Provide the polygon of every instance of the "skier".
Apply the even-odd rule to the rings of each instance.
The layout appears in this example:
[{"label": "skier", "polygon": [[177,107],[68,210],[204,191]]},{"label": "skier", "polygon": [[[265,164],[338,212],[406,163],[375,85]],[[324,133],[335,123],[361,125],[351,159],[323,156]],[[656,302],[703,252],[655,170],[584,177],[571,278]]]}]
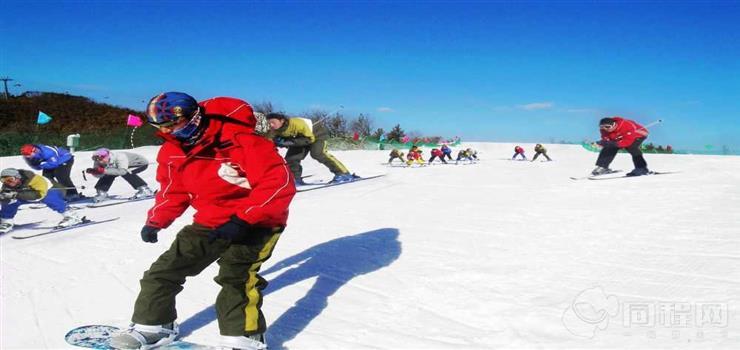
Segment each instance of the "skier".
[{"label": "skier", "polygon": [[330,182],[334,183],[351,181],[356,178],[341,162],[328,152],[327,145],[328,132],[322,125],[305,118],[289,118],[285,115],[280,113],[268,113],[266,117],[272,131],[267,135],[274,140],[276,146],[288,148],[285,159],[293,174],[297,185],[305,185],[301,178],[302,172],[301,161],[309,154],[314,159],[327,167],[335,175]]},{"label": "skier", "polygon": [[452,152],[451,148],[447,147],[449,146],[445,144],[443,144],[440,150],[442,151],[443,155],[442,159],[446,158],[451,161],[452,159],[452,155],[451,157]]},{"label": "skier", "polygon": [[413,145],[407,154],[407,159],[406,164],[407,166],[411,166],[415,163],[420,165],[421,166],[427,165],[426,164],[421,154],[422,152],[420,148],[417,147],[419,146]]},{"label": "skier", "polygon": [[404,161],[404,152],[402,152],[397,149],[394,149],[390,152],[389,157],[388,164],[391,165],[393,160],[398,159],[403,163]]},{"label": "skier", "polygon": [[548,161],[552,161],[552,159],[547,155],[547,151],[545,147],[544,146],[540,144],[536,144],[534,151],[536,152],[532,160],[530,161],[534,162],[539,156],[541,153],[547,160]]},{"label": "skier", "polygon": [[54,146],[49,146],[41,144],[25,144],[20,147],[20,152],[27,164],[33,169],[42,171],[42,175],[52,181],[58,182],[66,190],[64,194],[67,201],[74,201],[86,198],[78,192],[70,177],[72,166],[74,162],[74,157],[66,148]]},{"label": "skier", "polygon": [[523,148],[517,145],[516,147],[515,145],[515,152],[512,158],[512,160],[516,160],[517,156],[521,154],[522,160],[527,160],[527,158],[525,154],[523,153],[525,152]]},{"label": "skier", "polygon": [[603,147],[599,154],[596,163],[597,167],[592,171],[592,175],[600,175],[615,172],[608,168],[620,149],[625,149],[631,154],[635,169],[625,175],[630,176],[635,176],[646,175],[651,173],[647,167],[647,163],[643,156],[640,146],[647,137],[648,133],[647,129],[634,121],[615,116],[601,119],[599,123],[601,136],[601,140],[597,143]]},{"label": "skier", "polygon": [[474,160],[472,156],[468,150],[467,149],[465,150],[459,150],[457,156],[455,165],[456,164],[457,164],[462,160],[468,160],[471,164]]},{"label": "skier", "polygon": [[289,205],[296,191],[290,171],[272,142],[254,133],[255,119],[251,106],[243,100],[227,97],[218,97],[198,103],[192,96],[178,92],[166,92],[153,97],[148,104],[147,113],[148,122],[159,129],[158,135],[165,140],[158,153],[157,179],[161,186],[141,232],[142,241],[156,243],[158,231],[169,226],[191,206],[196,210],[193,223],[182,228],[169,249],[154,262],[140,281],[141,289],[135,303],[131,327],[112,337],[110,345],[115,348],[134,349],[155,347],[172,342],[179,333],[176,321],[175,297],[183,288],[186,277],[197,275],[216,260],[221,267],[215,280],[222,287],[215,302],[220,333],[220,346],[241,349],[265,349],[266,322],[261,310],[263,290],[268,282],[256,273],[270,256],[286,224]]},{"label": "skier", "polygon": [[148,161],[144,156],[129,152],[112,152],[106,148],[99,148],[93,153],[92,158],[94,163],[92,168],[87,168],[85,172],[99,178],[95,186],[97,194],[92,200],[97,203],[108,199],[108,191],[117,176],[121,176],[125,180],[137,191],[130,199],[136,199],[154,196],[152,191],[147,184],[138,174],[142,172],[148,168]]},{"label": "skier", "polygon": [[435,148],[431,150],[431,156],[428,163],[431,164],[432,164],[435,159],[438,158],[445,164],[447,164],[446,160],[444,159],[444,155],[442,151],[439,149]]},{"label": "skier", "polygon": [[80,217],[74,210],[68,208],[67,204],[63,196],[64,190],[61,185],[53,181],[49,181],[29,170],[20,170],[13,168],[6,168],[0,172],[0,179],[2,182],[2,187],[0,190],[0,233],[6,233],[12,230],[14,223],[14,218],[18,210],[21,205],[36,202],[40,202],[45,204],[53,210],[63,215],[63,219],[57,224],[57,227],[67,227],[84,222],[84,217]]},{"label": "skier", "polygon": [[477,154],[477,150],[473,150],[472,148],[467,148],[466,151],[469,156],[470,158],[471,156],[471,161],[476,160],[478,160]]}]

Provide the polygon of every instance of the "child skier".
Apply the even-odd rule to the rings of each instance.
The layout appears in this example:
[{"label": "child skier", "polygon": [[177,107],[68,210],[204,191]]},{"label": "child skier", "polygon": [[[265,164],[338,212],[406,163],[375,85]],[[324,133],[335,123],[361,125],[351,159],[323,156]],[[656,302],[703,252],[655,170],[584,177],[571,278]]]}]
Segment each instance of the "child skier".
[{"label": "child skier", "polygon": [[64,187],[64,193],[67,201],[74,201],[85,198],[77,190],[70,177],[72,166],[74,162],[74,157],[66,148],[54,146],[49,146],[41,144],[25,144],[20,148],[20,152],[27,164],[33,169],[42,171],[42,175],[52,181],[55,181]]},{"label": "child skier", "polygon": [[431,164],[432,164],[435,159],[437,158],[445,164],[447,164],[446,160],[444,159],[444,155],[442,151],[440,149],[434,148],[431,152],[431,156],[428,163]]},{"label": "child skier", "polygon": [[407,159],[406,164],[407,166],[411,166],[414,164],[418,164],[422,166],[426,165],[421,153],[422,153],[421,149],[417,147],[419,146],[414,145],[409,151],[407,155]]},{"label": "child skier", "polygon": [[534,162],[539,156],[539,155],[543,155],[547,160],[548,161],[552,161],[552,159],[547,155],[547,151],[545,147],[544,146],[540,144],[536,144],[534,151],[536,152],[532,160],[530,161]]},{"label": "child skier", "polygon": [[646,128],[633,121],[619,117],[608,117],[600,120],[599,125],[600,127],[601,139],[598,143],[603,147],[597,159],[596,163],[597,167],[592,171],[592,175],[603,175],[614,171],[608,168],[610,164],[616,156],[620,149],[626,149],[631,155],[635,169],[625,175],[630,176],[637,176],[646,175],[650,173],[640,147],[649,134]]},{"label": "child skier", "polygon": [[402,163],[406,162],[404,160],[404,152],[402,152],[397,149],[393,149],[390,153],[389,156],[388,165],[392,164],[392,161],[396,159],[399,159]]},{"label": "child skier", "polygon": [[442,151],[443,155],[442,159],[446,158],[451,161],[452,159],[452,155],[451,157],[452,149],[447,146],[449,145],[443,144],[440,150]]},{"label": "child skier", "polygon": [[515,145],[515,152],[512,158],[512,160],[516,160],[517,156],[521,155],[522,159],[523,160],[527,160],[527,158],[525,154],[523,153],[525,152],[523,148],[517,145],[516,147]]},{"label": "child skier", "polygon": [[137,175],[147,169],[148,165],[148,160],[142,156],[131,152],[112,152],[105,148],[100,148],[94,152],[92,157],[94,164],[92,168],[85,169],[87,173],[99,178],[95,186],[97,194],[94,198],[94,202],[101,202],[108,198],[108,191],[117,176],[121,176],[125,180],[137,191],[130,199],[136,199],[154,196],[152,191],[148,186],[146,182]]},{"label": "child skier", "polygon": [[474,160],[473,157],[467,148],[466,150],[462,150],[458,151],[456,162],[455,164],[457,164],[462,160],[468,160],[471,164]]},{"label": "child skier", "polygon": [[24,204],[39,202],[43,203],[53,210],[63,215],[63,219],[57,224],[57,227],[67,227],[84,222],[84,217],[80,217],[74,210],[69,209],[63,197],[64,190],[59,184],[49,181],[29,170],[20,170],[13,168],[7,168],[0,172],[0,179],[2,182],[2,187],[0,190],[0,233],[6,233],[12,230],[14,223],[14,218],[20,206]]}]

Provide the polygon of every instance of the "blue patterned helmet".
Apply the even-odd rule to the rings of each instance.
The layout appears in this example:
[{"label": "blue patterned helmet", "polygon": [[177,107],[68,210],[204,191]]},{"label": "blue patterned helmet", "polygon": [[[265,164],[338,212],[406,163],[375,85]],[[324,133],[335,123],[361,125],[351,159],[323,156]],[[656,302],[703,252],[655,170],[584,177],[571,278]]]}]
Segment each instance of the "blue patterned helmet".
[{"label": "blue patterned helmet", "polygon": [[148,122],[156,126],[166,126],[174,124],[182,118],[189,120],[196,115],[199,109],[199,105],[194,98],[187,94],[179,92],[165,92],[154,97],[150,100],[146,111]]}]

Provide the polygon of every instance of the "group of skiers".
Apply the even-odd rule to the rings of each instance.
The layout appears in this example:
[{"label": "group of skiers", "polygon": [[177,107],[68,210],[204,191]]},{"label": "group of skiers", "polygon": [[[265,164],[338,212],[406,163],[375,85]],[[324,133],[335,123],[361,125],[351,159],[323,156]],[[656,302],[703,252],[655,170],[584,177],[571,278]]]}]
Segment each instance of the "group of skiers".
[{"label": "group of skiers", "polygon": [[[536,144],[534,148],[535,154],[531,161],[533,162],[541,155],[545,157],[549,161],[553,161],[547,154],[547,149],[541,144]],[[514,154],[510,160],[517,160],[518,156],[519,158],[524,161],[528,160],[525,154],[525,149],[518,145],[514,149]]]},{"label": "group of skiers", "polygon": [[20,206],[24,204],[37,202],[46,204],[50,208],[64,216],[56,227],[65,227],[81,223],[85,219],[67,204],[89,199],[93,202],[100,202],[108,199],[108,191],[116,177],[120,176],[128,182],[136,191],[131,198],[135,199],[153,196],[153,193],[145,181],[137,175],[148,167],[148,160],[142,156],[131,152],[112,152],[106,148],[100,148],[94,151],[92,157],[93,165],[84,172],[98,178],[95,188],[96,196],[89,198],[80,193],[72,181],[70,176],[75,157],[70,151],[62,147],[39,144],[24,144],[20,149],[20,154],[29,167],[34,170],[41,170],[41,176],[30,170],[13,168],[2,169],[2,187],[0,191],[0,233],[7,233],[13,229],[15,217]]},{"label": "group of skiers", "polygon": [[[452,161],[452,150],[448,145],[444,144],[439,148],[433,148],[431,151],[431,156],[427,162],[422,155],[423,151],[418,145],[413,145],[407,153],[405,153],[397,149],[394,149],[390,152],[389,157],[388,164],[391,165],[395,159],[399,159],[401,163],[407,166],[411,166],[415,164],[422,166],[429,164],[433,164],[436,159],[439,159],[442,163],[447,164],[447,160]],[[456,163],[466,160],[472,162],[478,160],[477,151],[471,148],[459,150],[457,154]]]},{"label": "group of skiers", "polygon": [[[221,335],[219,346],[236,349],[267,349],[265,334],[267,327],[261,308],[266,280],[257,273],[268,259],[286,227],[289,206],[301,182],[302,168],[300,163],[309,154],[332,171],[335,182],[352,181],[355,177],[344,165],[327,151],[325,131],[319,123],[274,112],[265,116],[270,128],[266,138],[254,132],[257,121],[251,106],[245,101],[229,97],[217,97],[199,102],[189,95],[181,92],[166,92],[154,96],[147,105],[146,118],[164,141],[158,152],[156,176],[160,188],[139,232],[143,242],[157,243],[159,231],[167,228],[191,206],[196,210],[192,223],[181,228],[170,247],[143,273],[129,328],[112,336],[109,346],[119,349],[136,349],[157,347],[174,341],[179,335],[175,298],[182,289],[187,277],[197,275],[217,260],[220,267],[215,280],[221,287],[214,305]],[[3,217],[12,217],[20,202],[40,200],[61,213],[68,212],[62,195],[79,196],[69,178],[73,157],[60,149],[41,145],[27,145],[22,151],[29,164],[44,170],[44,175],[54,174],[55,181],[48,181],[28,170],[6,169],[2,171],[3,195]],[[85,172],[100,178],[96,187],[98,194],[105,193],[116,176],[121,176],[139,191],[149,194],[147,184],[136,175],[148,167],[147,159],[131,153],[99,149],[93,155],[94,165]],[[616,118],[605,118],[601,123],[603,146],[594,174],[607,168],[619,148],[627,148],[636,161],[636,173],[644,173],[647,169],[637,147],[647,134],[636,123]],[[432,151],[430,162],[452,160],[452,150],[445,145]],[[406,156],[405,164],[424,164],[420,149],[414,145]],[[477,152],[469,148],[458,152],[457,161],[477,159]],[[394,149],[388,163],[398,158],[404,161],[404,154]],[[283,159],[276,147],[288,148]],[[544,146],[535,151],[548,158]],[[45,170],[60,168],[58,175]],[[67,192],[54,191],[54,186]]]}]

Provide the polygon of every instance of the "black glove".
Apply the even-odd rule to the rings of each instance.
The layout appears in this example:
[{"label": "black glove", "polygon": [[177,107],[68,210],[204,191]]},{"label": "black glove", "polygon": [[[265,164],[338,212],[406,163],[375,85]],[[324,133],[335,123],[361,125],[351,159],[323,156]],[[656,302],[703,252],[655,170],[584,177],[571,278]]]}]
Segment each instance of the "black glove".
[{"label": "black glove", "polygon": [[146,225],[142,227],[141,232],[141,237],[144,242],[155,243],[159,240],[157,238],[157,233],[162,229],[160,228],[154,227],[152,226]]},{"label": "black glove", "polygon": [[208,239],[209,243],[213,243],[216,239],[225,239],[237,244],[256,244],[258,239],[261,239],[263,235],[272,232],[272,228],[256,227],[241,219],[235,215],[232,215],[229,221],[218,227],[208,234]]}]

